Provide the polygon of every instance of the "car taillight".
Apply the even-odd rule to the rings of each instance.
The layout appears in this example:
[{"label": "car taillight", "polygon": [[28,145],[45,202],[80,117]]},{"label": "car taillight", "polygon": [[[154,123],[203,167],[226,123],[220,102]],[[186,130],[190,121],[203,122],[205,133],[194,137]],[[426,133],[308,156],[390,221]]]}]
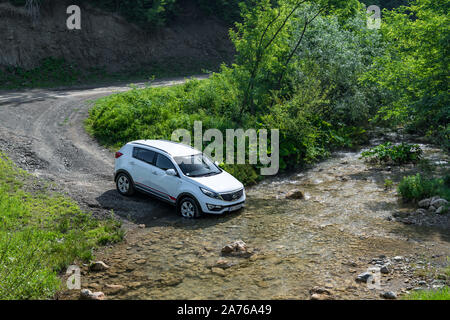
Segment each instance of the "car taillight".
[{"label": "car taillight", "polygon": [[116,159],[122,156],[123,154],[121,152],[117,152],[116,151],[115,156]]}]

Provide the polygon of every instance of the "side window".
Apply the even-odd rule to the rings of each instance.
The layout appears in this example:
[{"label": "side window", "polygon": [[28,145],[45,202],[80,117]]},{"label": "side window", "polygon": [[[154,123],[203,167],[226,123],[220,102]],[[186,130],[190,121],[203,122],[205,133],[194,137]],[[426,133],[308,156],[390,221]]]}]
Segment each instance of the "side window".
[{"label": "side window", "polygon": [[140,160],[153,165],[154,164],[155,156],[155,152],[150,150],[139,148],[134,148],[133,151],[133,157]]},{"label": "side window", "polygon": [[158,153],[157,155],[156,162],[156,166],[161,169],[165,170],[170,169],[175,169],[175,168],[171,160],[165,156],[161,154]]}]

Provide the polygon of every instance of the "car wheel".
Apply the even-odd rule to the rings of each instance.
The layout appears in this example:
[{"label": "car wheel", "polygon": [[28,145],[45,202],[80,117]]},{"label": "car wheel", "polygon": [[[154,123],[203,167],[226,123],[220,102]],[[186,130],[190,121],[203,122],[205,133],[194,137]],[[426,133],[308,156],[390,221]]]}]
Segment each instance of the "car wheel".
[{"label": "car wheel", "polygon": [[178,211],[181,216],[188,219],[191,219],[200,217],[201,213],[200,209],[196,202],[193,198],[189,197],[184,197],[180,202],[178,207]]},{"label": "car wheel", "polygon": [[128,196],[132,195],[134,193],[134,189],[133,184],[130,178],[127,174],[123,173],[119,173],[116,180],[116,186],[118,191],[121,195]]}]

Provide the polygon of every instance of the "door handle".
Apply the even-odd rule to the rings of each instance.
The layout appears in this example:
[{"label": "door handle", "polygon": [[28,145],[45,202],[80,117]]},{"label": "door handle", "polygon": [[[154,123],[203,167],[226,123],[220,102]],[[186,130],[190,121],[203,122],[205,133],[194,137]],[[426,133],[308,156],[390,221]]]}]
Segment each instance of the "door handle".
[{"label": "door handle", "polygon": [[132,165],[135,165],[135,162],[134,161],[130,161],[131,166]]}]

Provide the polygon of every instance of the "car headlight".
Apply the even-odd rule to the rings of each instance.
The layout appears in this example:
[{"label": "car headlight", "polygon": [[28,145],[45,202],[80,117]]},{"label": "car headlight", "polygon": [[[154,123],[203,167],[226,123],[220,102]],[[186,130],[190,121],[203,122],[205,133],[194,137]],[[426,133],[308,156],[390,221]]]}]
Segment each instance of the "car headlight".
[{"label": "car headlight", "polygon": [[203,193],[209,197],[217,199],[222,200],[221,196],[219,194],[208,190],[200,187],[200,189]]}]

